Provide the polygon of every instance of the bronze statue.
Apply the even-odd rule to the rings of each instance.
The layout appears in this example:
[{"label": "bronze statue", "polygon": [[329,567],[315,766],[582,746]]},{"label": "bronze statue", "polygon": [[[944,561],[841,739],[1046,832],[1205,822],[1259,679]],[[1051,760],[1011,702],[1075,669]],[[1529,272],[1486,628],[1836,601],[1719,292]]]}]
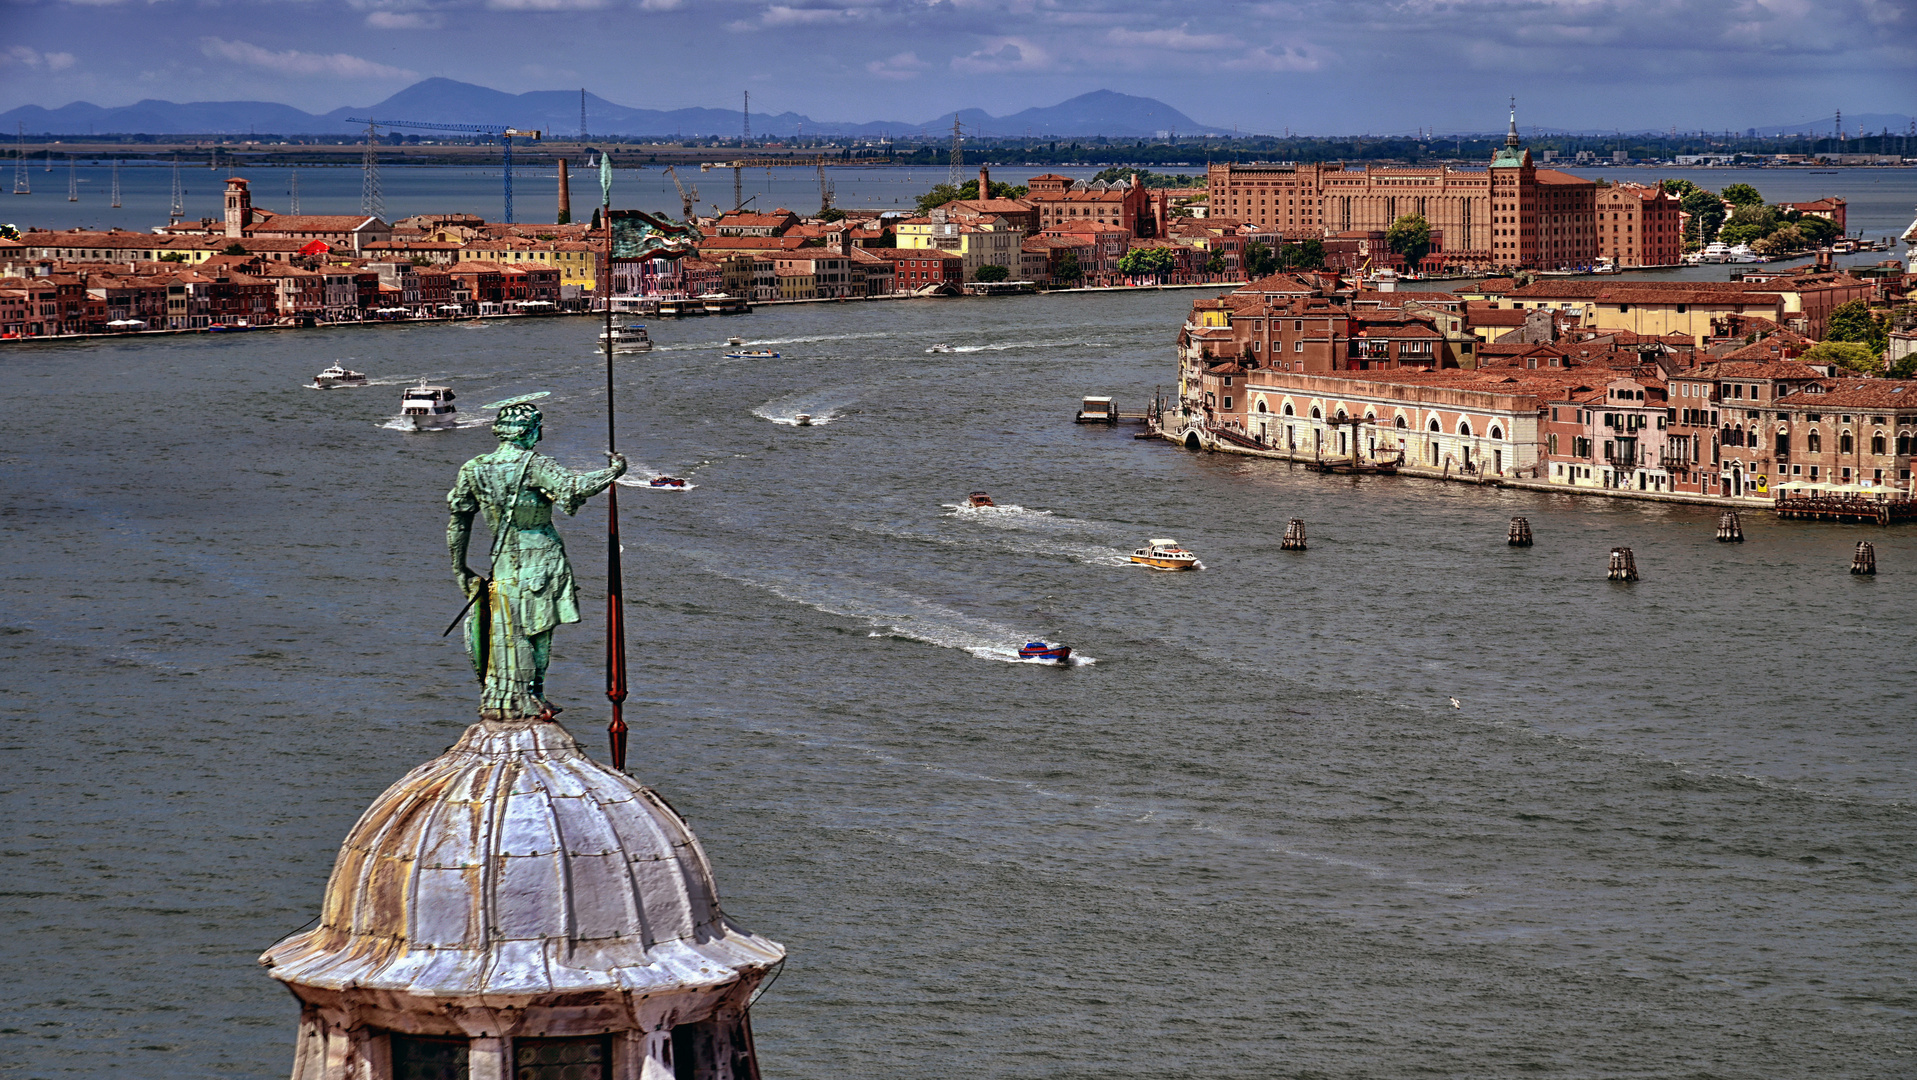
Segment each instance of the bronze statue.
[{"label": "bronze statue", "polygon": [[[550,660],[552,632],[557,624],[578,622],[577,589],[562,540],[553,527],[554,505],[571,514],[628,470],[622,455],[612,454],[608,469],[578,474],[533,451],[542,434],[542,413],[527,401],[502,406],[491,429],[500,442],[498,449],[465,462],[449,495],[448,551],[461,589],[475,603],[466,623],[466,643],[482,688],[480,712],[485,719],[544,718],[560,711],[545,700],[545,674]],[[493,536],[490,578],[481,577],[467,565],[467,555],[475,511],[483,513]]]}]

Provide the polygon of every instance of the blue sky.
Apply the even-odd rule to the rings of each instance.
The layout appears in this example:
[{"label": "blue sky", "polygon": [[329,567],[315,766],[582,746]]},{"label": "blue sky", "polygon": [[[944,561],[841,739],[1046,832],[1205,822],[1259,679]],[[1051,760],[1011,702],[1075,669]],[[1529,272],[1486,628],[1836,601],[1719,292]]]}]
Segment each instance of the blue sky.
[{"label": "blue sky", "polygon": [[125,104],[143,98],[277,100],[312,112],[375,102],[418,79],[436,74],[512,91],[581,87],[633,107],[733,106],[750,89],[755,111],[805,113],[821,120],[919,122],[958,107],[980,107],[998,116],[1102,88],[1163,99],[1202,123],[1264,132],[1369,133],[1496,129],[1508,95],[1516,95],[1526,126],[1723,129],[1849,113],[1917,113],[1917,0],[1089,0],[48,0],[0,0],[0,105]]}]

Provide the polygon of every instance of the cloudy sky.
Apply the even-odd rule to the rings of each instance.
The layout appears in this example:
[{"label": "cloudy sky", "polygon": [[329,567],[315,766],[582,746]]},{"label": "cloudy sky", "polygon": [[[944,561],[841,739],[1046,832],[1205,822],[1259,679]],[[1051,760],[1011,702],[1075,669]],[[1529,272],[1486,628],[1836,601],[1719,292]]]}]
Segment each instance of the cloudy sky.
[{"label": "cloudy sky", "polygon": [[1517,95],[1525,124],[1586,128],[1738,128],[1849,113],[1917,113],[1917,0],[1103,0],[14,0],[0,0],[0,105],[251,99],[279,101],[313,112],[372,103],[422,77],[440,75],[511,91],[581,87],[633,107],[732,106],[750,89],[755,111],[797,111],[820,119],[921,121],[959,107],[980,107],[998,116],[1102,88],[1160,98],[1203,123],[1255,131],[1335,133],[1483,130],[1500,126],[1506,96]]}]

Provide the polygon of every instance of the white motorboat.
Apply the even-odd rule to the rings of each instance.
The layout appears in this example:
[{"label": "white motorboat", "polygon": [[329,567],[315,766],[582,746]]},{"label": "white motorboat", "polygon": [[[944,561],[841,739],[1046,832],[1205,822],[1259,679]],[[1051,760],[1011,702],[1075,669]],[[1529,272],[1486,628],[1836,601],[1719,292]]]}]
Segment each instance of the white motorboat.
[{"label": "white motorboat", "polygon": [[314,386],[323,389],[338,387],[364,387],[369,382],[364,374],[344,367],[336,363],[314,376]]},{"label": "white motorboat", "polygon": [[1763,257],[1755,253],[1746,244],[1738,244],[1727,249],[1725,263],[1742,264],[1757,263],[1765,261]]},{"label": "white motorboat", "polygon": [[1730,261],[1730,246],[1718,241],[1705,246],[1698,254],[1697,259],[1698,263],[1713,264],[1721,264]]},{"label": "white motorboat", "polygon": [[625,353],[650,351],[654,347],[644,324],[628,324],[622,326],[616,325],[608,332],[601,332],[598,338],[602,350],[610,337],[612,349],[615,353]]},{"label": "white motorboat", "polygon": [[402,397],[402,419],[415,431],[448,429],[457,426],[456,408],[452,403],[456,396],[450,387],[431,385],[422,377],[418,385],[406,388]]},{"label": "white motorboat", "polygon": [[1150,540],[1148,546],[1137,549],[1130,555],[1130,561],[1161,570],[1188,570],[1197,568],[1198,562],[1196,555],[1181,547],[1175,539],[1160,538]]},{"label": "white motorboat", "polygon": [[925,349],[925,353],[930,354],[943,354],[956,352],[954,347],[946,343],[937,343]]}]

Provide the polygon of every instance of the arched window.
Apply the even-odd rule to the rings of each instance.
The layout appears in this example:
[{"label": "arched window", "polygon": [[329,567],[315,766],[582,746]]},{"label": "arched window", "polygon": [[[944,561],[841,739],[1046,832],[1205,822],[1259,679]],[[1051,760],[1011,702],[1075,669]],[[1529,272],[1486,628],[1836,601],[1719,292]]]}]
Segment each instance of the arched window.
[{"label": "arched window", "polygon": [[1430,432],[1437,433],[1441,431],[1441,428],[1439,422],[1436,418],[1431,418],[1428,424],[1428,429]]},{"label": "arched window", "polygon": [[1256,411],[1262,414],[1268,412],[1266,403],[1262,398],[1257,401],[1257,409]]},{"label": "arched window", "polygon": [[1882,432],[1878,432],[1873,435],[1871,443],[1871,453],[1874,455],[1883,455],[1886,451],[1886,438]]},{"label": "arched window", "polygon": [[1854,448],[1854,442],[1852,434],[1847,431],[1841,433],[1839,443],[1839,452],[1845,454],[1849,454],[1853,452]]},{"label": "arched window", "polygon": [[1468,421],[1461,420],[1458,426],[1458,435],[1468,437],[1472,435],[1472,428]]},{"label": "arched window", "polygon": [[1321,411],[1318,406],[1313,406],[1311,412],[1311,418],[1315,420],[1323,418]]},{"label": "arched window", "polygon": [[1337,410],[1336,419],[1341,422],[1347,418],[1347,412],[1341,407]]},{"label": "arched window", "polygon": [[1498,440],[1502,439],[1501,429],[1494,425],[1489,432],[1489,437],[1494,440]]},{"label": "arched window", "polygon": [[1287,402],[1283,407],[1283,414],[1286,416],[1291,416],[1295,415],[1294,409],[1291,403]]},{"label": "arched window", "polygon": [[1807,436],[1807,449],[1813,453],[1821,452],[1821,434],[1813,429]]},{"label": "arched window", "polygon": [[1400,415],[1395,418],[1394,424],[1396,428],[1401,429],[1407,428],[1407,423],[1405,417]]}]

